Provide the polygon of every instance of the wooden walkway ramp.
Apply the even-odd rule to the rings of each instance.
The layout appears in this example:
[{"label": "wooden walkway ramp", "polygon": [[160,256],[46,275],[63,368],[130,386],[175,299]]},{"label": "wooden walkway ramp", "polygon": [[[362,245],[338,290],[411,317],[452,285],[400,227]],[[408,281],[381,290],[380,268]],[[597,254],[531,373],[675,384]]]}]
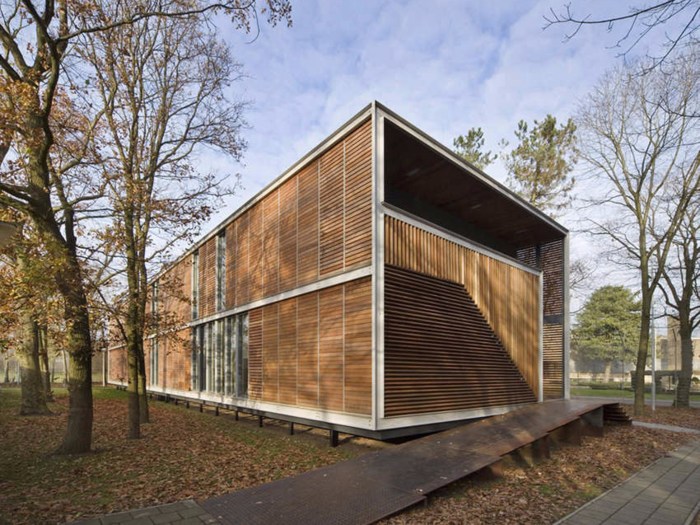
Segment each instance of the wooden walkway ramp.
[{"label": "wooden walkway ramp", "polygon": [[429,493],[487,467],[495,467],[506,454],[523,452],[525,456],[548,453],[549,440],[580,441],[581,434],[601,435],[604,419],[624,423],[626,416],[616,403],[557,400],[528,406],[506,414],[486,419],[302,474],[199,502],[213,516],[224,524],[370,524],[422,501]]}]

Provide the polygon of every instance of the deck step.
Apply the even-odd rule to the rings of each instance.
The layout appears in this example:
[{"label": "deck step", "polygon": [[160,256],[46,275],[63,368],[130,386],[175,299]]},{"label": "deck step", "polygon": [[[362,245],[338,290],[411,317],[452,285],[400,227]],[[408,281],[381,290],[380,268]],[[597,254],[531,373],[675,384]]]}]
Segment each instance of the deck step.
[{"label": "deck step", "polygon": [[632,420],[625,409],[618,403],[616,404],[610,404],[604,406],[604,420],[611,423],[618,424],[622,424],[627,425],[632,424]]}]

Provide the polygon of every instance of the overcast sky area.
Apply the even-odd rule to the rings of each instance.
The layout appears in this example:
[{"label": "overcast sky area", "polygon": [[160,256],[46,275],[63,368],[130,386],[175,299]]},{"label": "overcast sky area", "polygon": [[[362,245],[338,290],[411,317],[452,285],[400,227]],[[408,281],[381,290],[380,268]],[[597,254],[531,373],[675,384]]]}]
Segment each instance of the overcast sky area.
[{"label": "overcast sky area", "polygon": [[[621,62],[618,49],[611,49],[623,27],[611,35],[601,26],[582,31],[573,39],[564,43],[565,34],[574,28],[561,25],[542,30],[548,9],[563,10],[564,1],[411,1],[398,2],[302,0],[293,4],[293,27],[261,25],[261,32],[256,40],[221,23],[222,32],[249,77],[231,87],[235,96],[252,102],[245,116],[250,126],[243,134],[249,145],[241,166],[218,156],[203,157],[201,166],[241,175],[244,188],[213,216],[201,233],[206,233],[372,100],[378,100],[444,144],[452,147],[453,138],[478,125],[485,131],[487,148],[497,152],[501,138],[512,140],[517,121],[539,119],[550,113],[565,121],[605,70]],[[627,12],[627,3],[573,0],[572,9],[577,15]],[[573,234],[572,256],[592,255],[593,248],[584,235]],[[664,38],[660,31],[634,50],[641,55]],[[501,182],[505,182],[506,173],[499,160],[486,171]],[[559,219],[571,230],[578,228],[575,211]],[[611,280],[625,280],[607,273],[594,284],[606,284]]]}]

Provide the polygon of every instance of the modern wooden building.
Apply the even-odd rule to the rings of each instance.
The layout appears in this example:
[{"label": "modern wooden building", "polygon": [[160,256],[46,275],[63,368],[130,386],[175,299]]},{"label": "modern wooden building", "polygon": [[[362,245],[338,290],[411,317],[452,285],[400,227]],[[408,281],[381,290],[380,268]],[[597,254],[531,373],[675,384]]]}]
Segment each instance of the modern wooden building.
[{"label": "modern wooden building", "polygon": [[[151,305],[162,316],[177,317],[176,329],[152,335],[147,346],[147,372],[151,392],[234,407],[259,415],[382,439],[437,429],[465,420],[502,413],[523,405],[568,396],[568,230],[382,105],[374,101],[219,225],[153,280]],[[110,382],[123,386],[126,376],[124,349],[116,342],[109,359]]]}]

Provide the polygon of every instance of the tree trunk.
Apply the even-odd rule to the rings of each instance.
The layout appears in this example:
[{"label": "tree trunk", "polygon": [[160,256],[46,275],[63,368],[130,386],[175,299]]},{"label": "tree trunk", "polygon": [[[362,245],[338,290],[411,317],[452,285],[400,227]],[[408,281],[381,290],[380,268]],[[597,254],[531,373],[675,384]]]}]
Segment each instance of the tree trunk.
[{"label": "tree trunk", "polygon": [[8,384],[10,380],[9,375],[9,357],[5,353],[4,360],[4,375],[3,382]]},{"label": "tree trunk", "polygon": [[143,334],[139,339],[139,390],[140,402],[139,406],[141,423],[149,423],[149,410],[147,392],[147,383],[145,363],[144,341]]},{"label": "tree trunk", "polygon": [[128,439],[140,439],[140,414],[139,383],[139,374],[138,351],[136,347],[136,341],[132,334],[128,337],[127,350],[127,364],[128,370],[127,374],[128,380],[127,388],[128,396]]},{"label": "tree trunk", "polygon": [[50,402],[54,401],[52,389],[52,381],[48,353],[48,343],[47,330],[45,326],[41,326],[39,333],[39,354],[41,371],[42,375],[44,392],[46,401]]},{"label": "tree trunk", "polygon": [[64,388],[68,388],[69,376],[69,370],[67,358],[67,353],[64,349],[62,352],[63,366],[64,375],[63,376],[63,384]]},{"label": "tree trunk", "polygon": [[692,368],[693,362],[693,352],[692,329],[688,316],[681,315],[679,321],[680,327],[679,331],[681,340],[681,370],[678,380],[675,403],[675,406],[682,407],[690,407],[690,390],[693,372]]},{"label": "tree trunk", "polygon": [[613,362],[612,363],[612,360],[605,362],[604,383],[609,383],[610,379],[611,371]]},{"label": "tree trunk", "polygon": [[640,333],[636,367],[636,380],[634,396],[634,416],[642,416],[644,412],[645,402],[645,375],[649,341],[649,335],[651,320],[651,298],[646,296],[643,290]]},{"label": "tree trunk", "polygon": [[[16,356],[20,365],[21,387],[21,400],[20,415],[43,415],[50,414],[46,401],[43,385],[39,354],[40,338],[39,327],[29,307],[25,306],[20,312],[22,340],[17,348]],[[20,253],[17,258],[17,266],[20,272],[27,272],[27,261],[24,254]]]},{"label": "tree trunk", "polygon": [[[64,316],[67,327],[67,342],[69,367],[67,371],[68,382],[69,402],[68,422],[63,441],[56,453],[61,454],[77,454],[89,452],[91,445],[93,414],[92,378],[91,363],[92,359],[90,330],[87,301],[82,286],[74,286],[69,290],[65,288],[62,294],[66,299],[66,303]],[[76,276],[79,271],[76,267]]]}]

